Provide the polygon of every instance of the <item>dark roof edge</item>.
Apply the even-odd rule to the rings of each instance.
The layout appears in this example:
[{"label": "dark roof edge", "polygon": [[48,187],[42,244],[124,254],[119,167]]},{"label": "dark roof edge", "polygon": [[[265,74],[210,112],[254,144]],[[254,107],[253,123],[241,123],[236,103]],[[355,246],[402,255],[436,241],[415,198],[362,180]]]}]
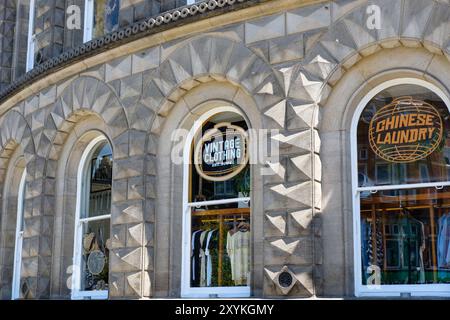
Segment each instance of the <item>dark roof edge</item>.
[{"label": "dark roof edge", "polygon": [[14,81],[7,87],[0,92],[0,104],[21,90],[35,81],[43,78],[52,73],[79,61],[124,44],[165,30],[192,22],[252,6],[265,1],[263,0],[207,0],[171,10],[150,18],[139,21],[101,37],[97,38],[64,52],[58,56],[52,58],[35,67]]}]

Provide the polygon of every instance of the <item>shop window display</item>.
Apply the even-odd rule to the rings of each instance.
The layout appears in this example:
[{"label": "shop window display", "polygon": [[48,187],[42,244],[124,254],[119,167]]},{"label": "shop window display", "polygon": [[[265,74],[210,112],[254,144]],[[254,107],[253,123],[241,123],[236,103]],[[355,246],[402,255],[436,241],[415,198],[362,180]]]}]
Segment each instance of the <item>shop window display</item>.
[{"label": "shop window display", "polygon": [[192,144],[191,161],[189,171],[190,249],[190,277],[189,282],[191,288],[215,288],[250,287],[251,253],[250,177],[250,167],[248,163],[246,130],[247,126],[242,116],[232,112],[218,113],[203,123]]},{"label": "shop window display", "polygon": [[110,241],[111,196],[112,178],[112,152],[110,144],[104,139],[95,145],[84,165],[84,180],[81,193],[82,198],[79,214],[79,222],[76,229],[76,239],[81,243],[76,243],[76,253],[75,262],[79,263],[80,275],[75,286],[76,293],[82,292],[81,296],[90,296],[94,292],[102,293],[107,292],[108,288],[109,255]]},{"label": "shop window display", "polygon": [[389,87],[371,99],[359,118],[357,136],[358,154],[358,186],[360,217],[361,271],[362,285],[374,284],[374,270],[379,270],[380,285],[403,285],[450,284],[450,189],[448,185],[450,170],[448,163],[449,133],[450,125],[448,108],[442,99],[432,91],[421,86],[410,84]]}]

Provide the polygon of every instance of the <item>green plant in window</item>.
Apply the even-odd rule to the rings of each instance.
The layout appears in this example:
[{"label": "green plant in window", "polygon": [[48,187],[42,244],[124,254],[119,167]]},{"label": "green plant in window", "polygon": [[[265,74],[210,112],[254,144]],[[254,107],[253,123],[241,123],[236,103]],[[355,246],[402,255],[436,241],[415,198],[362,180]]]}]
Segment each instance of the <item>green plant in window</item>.
[{"label": "green plant in window", "polygon": [[242,194],[243,197],[248,197],[250,194],[250,167],[248,166],[243,170],[236,176],[234,180],[235,182],[235,188],[237,192]]}]

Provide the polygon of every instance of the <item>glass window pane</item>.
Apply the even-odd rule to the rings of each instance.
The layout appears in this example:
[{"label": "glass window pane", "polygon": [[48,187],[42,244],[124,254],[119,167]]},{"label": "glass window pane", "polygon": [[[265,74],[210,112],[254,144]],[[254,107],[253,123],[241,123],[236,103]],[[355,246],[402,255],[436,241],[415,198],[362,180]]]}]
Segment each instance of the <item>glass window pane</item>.
[{"label": "glass window pane", "polygon": [[450,283],[450,187],[446,187],[441,190],[435,188],[405,189],[386,191],[379,191],[374,194],[362,193],[360,198],[361,212],[362,273],[363,285],[367,284],[368,278],[372,274],[373,266],[377,266],[380,270],[381,285],[410,284],[427,284]]},{"label": "glass window pane", "polygon": [[248,203],[236,203],[231,204],[197,208],[192,208],[191,231],[192,229],[191,244],[191,271],[190,276],[191,287],[219,287],[250,286],[250,241],[251,237],[250,228],[250,209]]},{"label": "glass window pane", "polygon": [[110,225],[110,219],[103,219],[103,220],[87,222],[83,223],[82,254],[81,277],[81,291],[108,290],[108,274],[109,270],[108,263],[109,251]]},{"label": "glass window pane", "polygon": [[112,175],[112,151],[110,145],[106,142],[98,147],[91,160],[90,181],[88,207],[88,217],[91,217],[110,214],[111,208],[111,197]]},{"label": "glass window pane", "polygon": [[[250,167],[248,163],[245,166],[237,175],[225,181],[215,181],[207,179],[201,176],[194,164],[196,159],[193,151],[191,161],[191,188],[190,201],[194,202],[210,200],[216,200],[241,197],[249,197],[251,187],[250,180]],[[211,138],[211,150],[205,147],[202,149],[201,166],[204,171],[208,171],[212,175],[216,174],[218,176],[224,173],[232,171],[245,157],[239,153],[242,149],[238,147],[237,143],[242,143],[240,146],[244,145],[246,141],[241,141],[241,137],[228,134],[227,127],[222,126],[220,129],[221,134]],[[192,149],[195,150],[201,138],[217,125],[228,123],[239,128],[244,132],[248,129],[245,120],[238,114],[231,112],[225,112],[214,116],[204,123],[202,128],[194,141]],[[231,141],[237,145],[232,146]],[[216,159],[224,159],[222,161]]]},{"label": "glass window pane", "polygon": [[94,11],[93,34],[93,38],[97,38],[117,30],[119,26],[119,23],[118,19],[119,15],[119,0],[95,0],[94,5]]},{"label": "glass window pane", "polygon": [[448,138],[450,126],[448,109],[444,102],[433,92],[423,87],[415,85],[399,85],[387,89],[375,96],[367,105],[361,115],[358,126],[358,167],[365,170],[359,172],[359,187],[389,184],[403,184],[448,181],[450,176],[449,155],[450,142]]},{"label": "glass window pane", "polygon": [[[191,212],[191,228],[190,247],[191,251],[190,268],[190,287],[235,287],[250,286],[250,241],[251,237],[250,228],[250,202],[241,201],[234,203],[192,207]],[[247,127],[245,120],[239,114],[232,112],[224,112],[215,115],[207,120],[192,144],[192,161],[190,173],[190,202],[213,200],[218,201],[233,198],[245,198],[250,197],[251,186],[250,173],[250,167],[248,163],[246,131]]]}]

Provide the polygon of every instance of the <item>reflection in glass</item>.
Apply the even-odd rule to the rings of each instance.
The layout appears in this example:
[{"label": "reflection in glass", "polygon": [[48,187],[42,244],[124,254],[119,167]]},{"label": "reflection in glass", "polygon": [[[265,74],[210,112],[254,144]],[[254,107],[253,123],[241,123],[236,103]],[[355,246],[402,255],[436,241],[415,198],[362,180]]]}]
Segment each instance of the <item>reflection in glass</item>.
[{"label": "reflection in glass", "polygon": [[119,21],[118,21],[120,5],[119,0],[94,0],[94,11],[93,34],[93,38],[97,38],[117,30],[119,26]]},{"label": "reflection in glass", "polygon": [[192,232],[191,243],[191,287],[218,287],[241,286],[249,286],[250,276],[250,209],[248,203],[235,203],[231,205],[223,205],[195,208],[192,209],[191,227]]},{"label": "reflection in glass", "polygon": [[[83,225],[82,248],[82,264],[81,291],[102,290],[108,290],[108,267],[110,227],[111,199],[112,173],[112,151],[110,145],[106,142],[102,142],[95,150],[91,158],[88,174],[88,182],[87,184],[85,210],[82,214],[81,221]],[[95,220],[83,220],[93,218]]]},{"label": "reflection in glass", "polygon": [[[367,166],[365,172],[359,172],[366,177],[359,177],[359,186],[362,187],[391,184],[393,185],[417,183],[429,182],[448,181],[450,177],[449,154],[450,156],[450,140],[448,137],[450,126],[448,119],[449,115],[447,106],[436,94],[425,88],[415,85],[399,85],[387,89],[380,93],[371,100],[363,111],[360,118],[358,126],[358,166]],[[408,163],[397,163],[389,162],[377,156],[372,149],[369,143],[369,133],[370,123],[376,112],[396,99],[406,96],[411,97],[415,100],[424,102],[433,106],[439,113],[443,121],[444,127],[444,132],[441,144],[433,153],[424,159]]]},{"label": "reflection in glass", "polygon": [[[199,175],[194,166],[191,166],[192,179],[191,188],[191,202],[226,199],[233,198],[248,197],[250,193],[250,167],[248,163],[245,168],[237,175],[225,181],[212,181],[204,179]],[[248,128],[245,121],[241,116],[230,112],[222,113],[210,119],[202,127],[201,134],[203,134],[214,127],[217,123],[228,122],[239,127],[246,131]],[[194,155],[191,156],[192,162],[194,164]]]},{"label": "reflection in glass", "polygon": [[112,153],[110,145],[107,142],[98,147],[98,148],[93,155],[91,162],[91,168],[89,182],[89,206],[87,211],[88,217],[106,215],[110,214],[111,206],[112,167]]},{"label": "reflection in glass", "polygon": [[364,286],[371,274],[369,266],[378,266],[381,270],[381,284],[389,285],[412,284],[427,284],[450,283],[450,188],[446,187],[441,190],[434,188],[411,189],[382,191],[362,196],[360,202],[361,207],[362,277]]},{"label": "reflection in glass", "polygon": [[[250,285],[250,241],[251,237],[250,222],[250,201],[246,201],[250,196],[251,187],[250,178],[250,167],[248,163],[236,176],[224,181],[213,181],[207,178],[203,178],[198,172],[194,164],[194,154],[191,155],[192,162],[190,172],[190,202],[194,202],[191,208],[191,231],[190,283],[191,287],[242,287]],[[226,112],[217,114],[204,123],[201,130],[201,135],[218,124],[229,123],[246,131],[248,127],[242,116],[233,112]],[[223,170],[224,165],[219,162],[210,165],[218,170]],[[203,201],[215,201],[213,205],[196,204]],[[237,199],[231,203],[221,202],[228,199]]]},{"label": "reflection in glass", "polygon": [[81,279],[81,290],[85,291],[96,290],[108,290],[108,261],[109,251],[107,247],[107,241],[110,237],[110,219],[103,219],[98,221],[85,222],[83,225],[83,239],[82,272],[83,276]]}]

